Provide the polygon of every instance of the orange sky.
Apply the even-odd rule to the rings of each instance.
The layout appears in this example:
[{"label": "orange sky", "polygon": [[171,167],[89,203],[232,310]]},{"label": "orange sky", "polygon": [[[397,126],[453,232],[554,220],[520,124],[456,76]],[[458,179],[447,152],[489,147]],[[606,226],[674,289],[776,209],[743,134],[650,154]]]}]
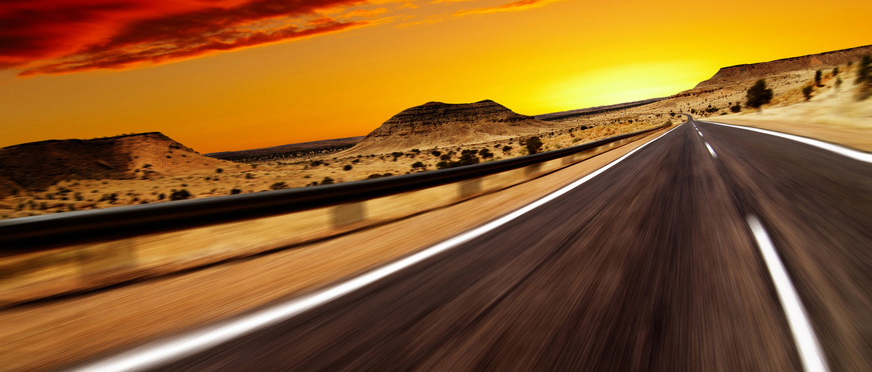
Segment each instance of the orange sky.
[{"label": "orange sky", "polygon": [[865,0],[804,1],[698,1],[466,0],[409,1],[395,0],[178,0],[11,0],[0,5],[0,146],[48,139],[89,138],[157,130],[201,152],[247,149],[329,138],[364,135],[401,110],[430,101],[458,103],[492,99],[520,113],[531,115],[668,95],[689,88],[714,74],[722,66],[763,61],[870,44],[868,18],[872,11],[872,2]]}]

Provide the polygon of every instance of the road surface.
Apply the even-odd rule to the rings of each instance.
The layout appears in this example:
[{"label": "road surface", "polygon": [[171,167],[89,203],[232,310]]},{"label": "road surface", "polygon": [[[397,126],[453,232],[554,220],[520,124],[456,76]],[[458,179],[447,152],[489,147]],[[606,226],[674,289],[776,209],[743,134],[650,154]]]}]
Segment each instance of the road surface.
[{"label": "road surface", "polygon": [[[161,371],[291,370],[296,371],[411,371],[795,371],[822,367],[834,371],[872,371],[872,164],[783,138],[699,121],[689,121],[566,193],[479,236],[311,310],[179,359],[151,361],[144,366]],[[759,221],[784,267],[812,334],[799,333],[779,287],[750,221]],[[822,350],[817,365],[801,344]]]}]

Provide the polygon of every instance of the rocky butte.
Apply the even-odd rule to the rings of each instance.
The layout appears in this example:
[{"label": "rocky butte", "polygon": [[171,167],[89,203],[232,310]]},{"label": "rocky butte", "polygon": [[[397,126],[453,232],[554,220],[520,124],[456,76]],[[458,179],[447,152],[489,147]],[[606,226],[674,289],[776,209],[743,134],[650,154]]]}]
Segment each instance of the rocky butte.
[{"label": "rocky butte", "polygon": [[392,117],[372,132],[362,141],[342,155],[349,155],[382,153],[419,148],[443,147],[515,137],[519,135],[537,133],[540,129],[547,128],[548,124],[533,117],[519,114],[491,100],[484,100],[479,102],[464,104],[451,104],[439,102],[430,102],[404,110]]}]

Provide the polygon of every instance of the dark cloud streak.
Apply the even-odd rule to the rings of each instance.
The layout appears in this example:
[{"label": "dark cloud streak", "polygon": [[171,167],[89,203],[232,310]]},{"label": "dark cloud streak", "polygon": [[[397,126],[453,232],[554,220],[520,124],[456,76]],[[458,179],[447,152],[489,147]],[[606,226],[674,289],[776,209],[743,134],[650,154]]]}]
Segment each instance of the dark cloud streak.
[{"label": "dark cloud streak", "polygon": [[[11,2],[8,8],[0,10],[0,69],[11,68],[21,69],[21,76],[64,73],[97,69],[115,69],[173,61],[223,51],[341,31],[366,25],[366,21],[339,22],[316,13],[319,9],[352,7],[367,0],[219,0],[208,2],[193,0],[166,2],[158,0],[108,0],[86,1],[34,0],[29,2]],[[317,23],[305,23],[309,18],[320,18]]]}]

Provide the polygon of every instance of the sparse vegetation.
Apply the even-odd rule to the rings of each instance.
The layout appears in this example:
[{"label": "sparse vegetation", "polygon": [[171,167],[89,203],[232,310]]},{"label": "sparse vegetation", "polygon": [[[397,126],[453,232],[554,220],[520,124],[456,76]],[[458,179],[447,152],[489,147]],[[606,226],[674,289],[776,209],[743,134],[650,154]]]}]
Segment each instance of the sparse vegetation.
[{"label": "sparse vegetation", "polygon": [[741,106],[738,102],[731,106],[730,107],[731,112],[736,113],[737,113],[741,111]]},{"label": "sparse vegetation", "polygon": [[230,194],[233,195],[234,195],[242,193],[242,190],[238,188],[234,188],[230,190]]},{"label": "sparse vegetation", "polygon": [[809,101],[812,96],[813,88],[813,86],[806,86],[802,89],[802,93],[805,98],[806,101]]},{"label": "sparse vegetation", "polygon": [[353,166],[351,165],[345,165],[343,168],[344,171],[349,171],[353,169]]},{"label": "sparse vegetation", "polygon": [[179,200],[183,200],[188,199],[192,197],[191,193],[187,190],[186,189],[183,189],[179,190],[172,190],[170,196],[170,200],[176,201]]},{"label": "sparse vegetation", "polygon": [[273,183],[270,187],[271,190],[280,190],[288,188],[288,185],[284,182],[275,182],[277,183]]},{"label": "sparse vegetation", "polygon": [[321,182],[320,184],[323,185],[333,184],[335,182],[334,179],[333,179],[329,177],[325,177]]},{"label": "sparse vegetation", "polygon": [[766,87],[765,79],[759,79],[752,87],[747,90],[746,97],[747,98],[746,105],[752,108],[759,109],[763,105],[769,103],[773,97],[773,90]]},{"label": "sparse vegetation", "polygon": [[525,143],[526,148],[529,154],[534,154],[538,152],[541,148],[543,144],[538,136],[534,136],[526,140]]},{"label": "sparse vegetation", "polygon": [[821,84],[822,76],[822,72],[821,70],[817,70],[815,74],[815,79],[814,77],[815,82],[815,86],[819,87],[823,86]]}]

